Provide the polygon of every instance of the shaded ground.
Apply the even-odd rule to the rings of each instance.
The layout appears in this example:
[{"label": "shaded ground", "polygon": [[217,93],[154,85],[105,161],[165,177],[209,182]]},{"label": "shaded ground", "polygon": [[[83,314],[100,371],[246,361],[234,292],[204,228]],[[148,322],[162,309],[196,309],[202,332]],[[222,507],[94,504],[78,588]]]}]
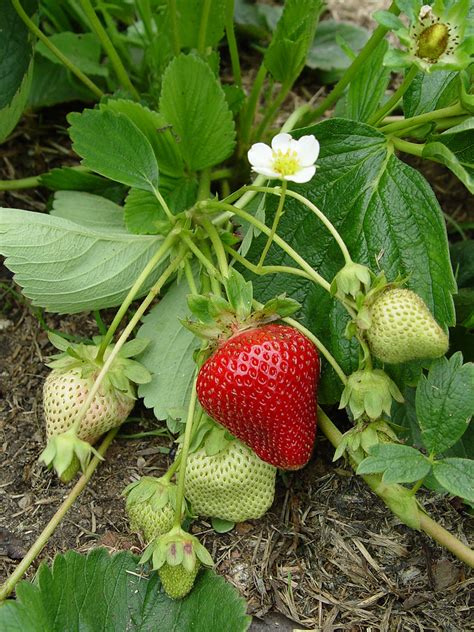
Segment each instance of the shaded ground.
[{"label": "shaded ground", "polygon": [[[266,622],[254,625],[256,630],[291,630],[296,627],[320,630],[391,631],[430,630],[452,632],[473,630],[472,587],[474,580],[464,566],[423,535],[405,528],[342,463],[331,464],[332,451],[323,438],[319,440],[313,461],[302,472],[280,478],[274,505],[264,519],[241,524],[230,534],[216,535],[206,521],[197,522],[194,528],[217,562],[217,570],[236,586],[249,603],[249,611]],[[28,306],[19,298],[6,270],[0,268],[0,447],[2,468],[0,478],[0,580],[6,579],[70,490],[38,464],[37,459],[44,445],[41,390],[46,372],[45,359],[52,351],[44,330]],[[120,492],[131,480],[145,474],[158,475],[166,470],[171,439],[165,436],[144,440],[116,439],[83,495],[69,512],[39,558],[50,561],[55,553],[74,548],[82,552],[99,545],[139,552],[143,543],[128,533]],[[54,109],[26,117],[9,142],[1,146],[0,178],[20,178],[43,172],[54,166],[76,162],[66,139],[64,110]],[[429,178],[445,212],[456,222],[466,220],[468,194],[452,175],[437,166],[429,166]],[[472,526],[462,504],[428,493],[423,499],[430,514],[465,542],[473,541]],[[0,193],[0,206],[44,210],[49,196],[46,189]],[[96,333],[95,324],[88,316],[60,317],[47,315],[47,325],[78,336]],[[352,3],[332,0],[334,17],[365,22],[367,7],[361,13]],[[138,421],[125,425],[123,434],[158,427],[149,412],[139,408],[133,412]],[[28,575],[31,579],[38,564],[33,565]]]}]

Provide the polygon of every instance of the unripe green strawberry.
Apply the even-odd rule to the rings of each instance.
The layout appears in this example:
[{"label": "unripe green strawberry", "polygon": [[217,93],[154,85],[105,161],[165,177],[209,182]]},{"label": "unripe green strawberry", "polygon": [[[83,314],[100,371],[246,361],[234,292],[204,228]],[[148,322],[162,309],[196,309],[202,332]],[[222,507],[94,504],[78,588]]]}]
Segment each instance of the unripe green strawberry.
[{"label": "unripe green strawberry", "polygon": [[[43,400],[47,438],[62,433],[71,428],[82,405],[85,401],[94,382],[94,375],[84,377],[81,368],[77,367],[64,372],[55,369],[49,375],[44,383]],[[120,425],[128,416],[134,405],[134,399],[127,394],[121,393],[111,385],[100,389],[93,399],[86,415],[81,423],[78,433],[78,437],[93,444],[100,436],[112,428]]]},{"label": "unripe green strawberry", "polygon": [[441,327],[437,324],[425,303],[419,296],[410,290],[396,288],[387,290],[378,296],[370,307],[370,316],[371,324],[367,331],[367,337],[372,354],[384,363],[395,364],[420,359],[430,359],[439,357],[445,354],[448,348],[448,337]]},{"label": "unripe green strawberry", "polygon": [[165,562],[158,571],[163,587],[168,596],[173,599],[180,599],[186,596],[191,590],[194,584],[200,565],[198,560],[191,571],[186,570],[182,564],[172,566]]},{"label": "unripe green strawberry", "polygon": [[204,448],[189,454],[186,466],[185,493],[192,506],[193,511],[200,515],[219,518],[233,522],[241,522],[246,520],[259,518],[266,512],[273,502],[275,487],[276,468],[260,459],[252,450],[239,441],[235,440],[229,442],[222,451],[209,457]]},{"label": "unripe green strawberry", "polygon": [[[168,481],[165,477],[157,478],[144,476],[138,481],[132,483],[123,491],[123,495],[127,496],[126,510],[129,517],[131,531],[140,531],[144,536],[145,540],[149,542],[158,536],[166,533],[172,528],[174,521],[176,501],[176,486]],[[184,514],[186,507],[183,502],[182,514]]]}]

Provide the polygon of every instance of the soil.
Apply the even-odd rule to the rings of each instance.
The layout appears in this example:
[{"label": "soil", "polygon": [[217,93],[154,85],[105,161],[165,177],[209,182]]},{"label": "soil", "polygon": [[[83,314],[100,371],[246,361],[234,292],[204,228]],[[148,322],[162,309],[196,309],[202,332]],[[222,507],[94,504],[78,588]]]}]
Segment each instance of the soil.
[{"label": "soil", "polygon": [[[263,519],[239,524],[231,533],[218,535],[204,519],[194,523],[193,530],[211,551],[218,571],[234,584],[247,601],[249,613],[256,616],[255,630],[291,630],[295,628],[329,632],[340,630],[465,632],[474,629],[472,614],[473,577],[465,566],[422,534],[405,527],[342,462],[332,463],[332,449],[321,436],[311,463],[300,472],[279,477],[274,505]],[[53,352],[44,327],[83,337],[96,334],[96,323],[89,315],[61,316],[43,314],[29,305],[19,293],[8,271],[0,266],[0,440],[2,466],[0,484],[0,581],[10,574],[71,489],[38,464],[38,457],[45,444],[40,392],[47,369],[44,361]],[[130,481],[144,475],[160,475],[168,468],[173,440],[166,432],[148,439],[126,439],[133,432],[163,428],[150,412],[138,404],[132,415],[133,421],[125,425],[80,498],[67,514],[26,577],[32,579],[40,561],[51,561],[55,554],[73,548],[81,552],[103,545],[114,551],[126,549],[139,554],[144,544],[128,531],[121,491]],[[8,142],[1,147],[0,179],[31,176],[62,164],[73,164],[77,161],[67,141],[65,115],[74,106],[26,116]],[[473,541],[473,529],[463,503],[424,491],[420,497],[429,514],[464,542]],[[450,173],[436,165],[429,167],[429,178],[445,212],[457,222],[466,219],[468,193]],[[50,194],[44,189],[0,193],[0,206],[44,211]],[[343,19],[351,16],[343,13],[345,2],[334,2],[334,15]]]}]

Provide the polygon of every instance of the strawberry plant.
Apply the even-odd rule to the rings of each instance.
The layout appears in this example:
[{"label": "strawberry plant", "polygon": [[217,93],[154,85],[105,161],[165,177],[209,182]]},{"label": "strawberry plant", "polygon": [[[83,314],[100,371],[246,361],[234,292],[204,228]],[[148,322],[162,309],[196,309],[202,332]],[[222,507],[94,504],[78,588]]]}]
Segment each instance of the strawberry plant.
[{"label": "strawberry plant", "polygon": [[[49,213],[0,208],[0,253],[31,304],[61,315],[117,308],[107,328],[91,340],[74,343],[56,331],[49,339],[62,352],[52,358],[44,388],[45,448],[40,459],[66,482],[84,472],[66,501],[2,589],[1,597],[8,596],[92,475],[138,397],[177,436],[178,450],[169,471],[161,478],[144,477],[124,488],[130,527],[146,540],[141,562],[172,600],[193,600],[193,584],[212,575],[213,558],[188,525],[198,515],[212,518],[217,531],[231,530],[233,523],[262,517],[273,501],[277,469],[298,470],[311,460],[317,431],[335,447],[334,459],[345,459],[401,522],[428,535],[469,566],[474,566],[473,550],[429,516],[416,492],[422,488],[460,498],[467,512],[474,504],[472,429],[474,365],[449,343],[450,327],[472,328],[472,297],[463,287],[465,247],[452,246],[460,264],[453,272],[442,209],[423,173],[403,160],[407,155],[445,165],[472,194],[473,126],[471,1],[394,1],[388,10],[375,13],[379,26],[356,45],[337,44],[353,61],[339,65],[322,64],[318,29],[324,5],[318,0],[286,0],[282,10],[228,0],[118,3],[96,7],[88,0],[59,7],[45,0],[29,4],[11,0],[5,13],[20,29],[25,59],[34,47],[33,95],[45,71],[67,78],[89,106],[68,114],[68,133],[81,164],[34,175],[34,183],[53,191]],[[309,99],[290,111],[285,104],[304,68],[319,65],[333,86],[321,100]],[[6,136],[24,107],[30,70],[23,64],[0,117]],[[244,31],[263,55],[251,85],[245,81],[237,38]],[[3,190],[26,186],[23,181],[0,182]],[[392,88],[392,69],[402,75],[398,87]],[[51,102],[63,101],[59,87]],[[243,618],[235,629],[247,629]]]}]

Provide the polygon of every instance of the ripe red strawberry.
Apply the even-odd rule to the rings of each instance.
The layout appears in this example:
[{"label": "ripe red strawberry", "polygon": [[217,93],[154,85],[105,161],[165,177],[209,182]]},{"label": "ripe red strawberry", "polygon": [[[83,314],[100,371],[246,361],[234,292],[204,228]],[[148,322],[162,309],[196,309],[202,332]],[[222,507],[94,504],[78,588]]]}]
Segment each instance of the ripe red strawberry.
[{"label": "ripe red strawberry", "polygon": [[317,350],[311,341],[295,328],[289,326],[270,324],[241,332],[224,341],[200,369],[197,382],[197,392],[200,403],[209,415],[224,426],[234,435],[253,449],[262,460],[284,469],[297,469],[303,467],[311,457],[316,431],[316,391],[320,368]]}]

